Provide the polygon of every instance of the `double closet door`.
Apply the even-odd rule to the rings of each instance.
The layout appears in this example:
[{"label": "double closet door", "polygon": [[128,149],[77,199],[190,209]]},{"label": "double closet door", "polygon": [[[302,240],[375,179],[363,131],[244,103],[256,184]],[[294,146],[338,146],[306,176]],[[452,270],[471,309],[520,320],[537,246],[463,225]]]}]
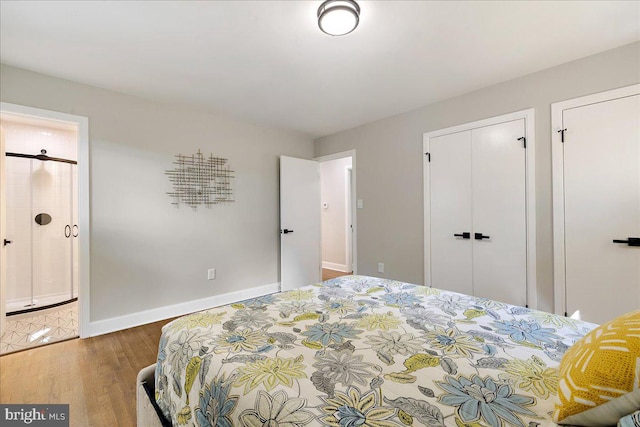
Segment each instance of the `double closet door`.
[{"label": "double closet door", "polygon": [[425,198],[427,241],[425,246],[427,271],[426,283],[434,287],[523,306],[527,305],[527,239],[526,148],[525,119],[518,119],[438,136],[425,138],[426,161],[425,166]]}]

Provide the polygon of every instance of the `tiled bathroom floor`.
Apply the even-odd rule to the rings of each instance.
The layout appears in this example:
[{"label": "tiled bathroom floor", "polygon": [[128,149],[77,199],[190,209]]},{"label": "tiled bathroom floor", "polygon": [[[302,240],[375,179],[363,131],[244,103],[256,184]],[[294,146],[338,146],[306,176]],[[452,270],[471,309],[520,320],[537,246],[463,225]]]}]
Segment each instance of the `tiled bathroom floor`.
[{"label": "tiled bathroom floor", "polygon": [[73,338],[78,336],[77,300],[65,305],[44,310],[7,317],[6,329],[0,338],[0,355],[55,342]]}]

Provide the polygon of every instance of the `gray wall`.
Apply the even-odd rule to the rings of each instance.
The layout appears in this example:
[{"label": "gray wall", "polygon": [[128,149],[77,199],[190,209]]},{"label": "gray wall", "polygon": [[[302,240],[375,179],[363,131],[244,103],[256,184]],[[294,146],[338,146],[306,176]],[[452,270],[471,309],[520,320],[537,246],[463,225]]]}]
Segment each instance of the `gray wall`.
[{"label": "gray wall", "polygon": [[364,209],[357,209],[358,239],[358,274],[377,275],[377,262],[385,262],[384,276],[415,283],[423,283],[423,230],[422,139],[423,133],[533,107],[536,114],[536,184],[538,308],[549,311],[553,310],[553,291],[551,137],[550,104],[556,102],[640,82],[640,43],[635,43],[528,75],[399,115],[315,140],[315,155],[320,156],[352,149],[357,149],[357,198],[364,200]]},{"label": "gray wall", "polygon": [[[313,140],[302,135],[254,125],[225,116],[150,101],[3,65],[0,71],[0,92],[2,101],[89,117],[91,200],[91,320],[96,321],[225,293],[279,282],[278,155],[312,158]],[[204,154],[228,158],[236,176],[234,185],[236,203],[192,210],[189,206],[173,207],[166,193],[171,187],[164,171],[171,168],[175,153],[192,154],[200,148]],[[217,280],[206,281],[208,268],[217,268]]]}]

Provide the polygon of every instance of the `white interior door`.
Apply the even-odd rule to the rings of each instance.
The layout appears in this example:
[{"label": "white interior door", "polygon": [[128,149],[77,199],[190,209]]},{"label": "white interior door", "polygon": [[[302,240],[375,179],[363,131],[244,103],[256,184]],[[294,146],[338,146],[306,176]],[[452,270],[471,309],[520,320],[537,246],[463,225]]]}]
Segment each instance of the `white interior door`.
[{"label": "white interior door", "polygon": [[316,161],[280,156],[280,207],[281,251],[281,290],[289,290],[321,281],[321,231],[320,208],[321,201],[320,192],[320,174],[319,165]]},{"label": "white interior door", "polygon": [[564,218],[566,285],[566,311],[570,315],[579,310],[582,319],[597,323],[604,323],[623,313],[638,309],[640,305],[640,248],[621,243],[614,243],[613,240],[626,240],[630,237],[640,238],[640,95],[635,95],[562,110],[562,127],[565,131],[563,148],[564,168]]},{"label": "white interior door", "polygon": [[525,119],[521,119],[471,130],[472,183],[473,231],[473,280],[475,295],[524,307],[527,302],[527,261],[526,196],[525,175],[526,161],[524,144],[521,138],[525,136]]},{"label": "white interior door", "polygon": [[463,131],[430,139],[430,201],[431,223],[430,250],[431,279],[428,285],[473,296],[472,273],[472,240],[471,147],[471,131]]}]

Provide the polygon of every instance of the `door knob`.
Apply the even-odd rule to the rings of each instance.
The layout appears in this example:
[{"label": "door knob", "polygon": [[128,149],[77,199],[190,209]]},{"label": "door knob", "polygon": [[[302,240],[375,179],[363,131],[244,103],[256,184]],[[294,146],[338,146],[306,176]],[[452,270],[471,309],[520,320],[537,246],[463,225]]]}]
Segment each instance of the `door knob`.
[{"label": "door knob", "polygon": [[454,237],[462,237],[464,239],[470,239],[470,232],[464,232],[460,234],[454,234]]},{"label": "door knob", "polygon": [[284,229],[282,232],[285,234],[292,233],[293,233],[293,230]]},{"label": "door knob", "polygon": [[4,239],[3,247],[4,246],[5,246],[12,243],[12,240]]},{"label": "door knob", "polygon": [[490,236],[486,236],[481,233],[474,233],[474,238],[477,240],[490,239]]},{"label": "door knob", "polygon": [[613,243],[621,243],[626,244],[629,246],[640,246],[640,238],[638,237],[628,237],[627,240],[613,240]]}]

